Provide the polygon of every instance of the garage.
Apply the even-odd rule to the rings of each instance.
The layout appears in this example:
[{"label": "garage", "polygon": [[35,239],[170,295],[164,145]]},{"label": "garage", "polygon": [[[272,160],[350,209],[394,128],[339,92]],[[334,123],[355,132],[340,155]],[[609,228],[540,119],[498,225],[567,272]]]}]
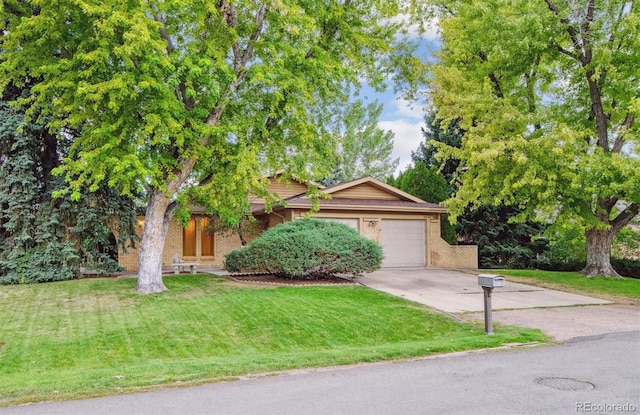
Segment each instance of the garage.
[{"label": "garage", "polygon": [[382,264],[383,267],[421,267],[425,266],[425,220],[382,219],[381,242],[385,257]]}]

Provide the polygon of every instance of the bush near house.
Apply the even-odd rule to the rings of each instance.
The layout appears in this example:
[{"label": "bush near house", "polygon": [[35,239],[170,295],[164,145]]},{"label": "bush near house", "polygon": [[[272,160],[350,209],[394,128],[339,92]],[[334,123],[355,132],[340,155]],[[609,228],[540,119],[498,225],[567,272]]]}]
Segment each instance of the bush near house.
[{"label": "bush near house", "polygon": [[371,272],[380,268],[383,256],[381,247],[376,243],[361,236],[353,229],[341,223],[311,218],[310,217],[278,225],[268,230],[246,247],[229,253],[225,257],[225,268],[232,272],[263,272],[293,279],[318,279],[330,277],[339,273],[355,275],[364,272]]}]

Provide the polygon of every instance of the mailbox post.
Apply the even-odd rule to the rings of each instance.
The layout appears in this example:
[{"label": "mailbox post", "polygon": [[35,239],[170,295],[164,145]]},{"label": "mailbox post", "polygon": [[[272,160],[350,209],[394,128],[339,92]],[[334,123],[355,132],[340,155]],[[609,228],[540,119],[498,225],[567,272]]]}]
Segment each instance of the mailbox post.
[{"label": "mailbox post", "polygon": [[484,294],[484,304],[485,326],[485,334],[489,335],[493,334],[492,325],[492,301],[491,297],[493,288],[500,287],[504,287],[505,283],[505,278],[501,276],[486,274],[478,274],[478,284],[483,288]]}]

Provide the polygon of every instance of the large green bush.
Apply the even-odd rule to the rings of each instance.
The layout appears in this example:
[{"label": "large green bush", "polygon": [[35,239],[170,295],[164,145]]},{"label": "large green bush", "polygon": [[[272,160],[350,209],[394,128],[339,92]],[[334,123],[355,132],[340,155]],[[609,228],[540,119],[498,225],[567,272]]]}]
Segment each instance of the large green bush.
[{"label": "large green bush", "polygon": [[298,279],[316,279],[325,278],[339,273],[355,275],[364,272],[370,272],[379,269],[383,257],[381,247],[376,243],[361,236],[353,229],[341,223],[311,218],[310,217],[278,225],[268,230],[246,247],[231,252],[226,255],[225,268],[232,272],[261,272],[273,274],[277,276]]}]

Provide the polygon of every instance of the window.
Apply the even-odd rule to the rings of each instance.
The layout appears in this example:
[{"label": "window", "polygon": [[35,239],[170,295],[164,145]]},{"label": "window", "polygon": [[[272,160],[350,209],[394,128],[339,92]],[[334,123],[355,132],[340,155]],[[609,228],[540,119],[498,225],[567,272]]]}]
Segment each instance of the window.
[{"label": "window", "polygon": [[196,222],[194,218],[191,218],[187,226],[183,230],[183,256],[196,256]]},{"label": "window", "polygon": [[191,218],[187,226],[183,230],[183,257],[191,257],[214,256],[214,234],[208,231],[211,223],[209,217],[202,217],[197,219]]},{"label": "window", "polygon": [[201,250],[201,256],[214,256],[214,234],[209,231],[210,221],[209,217],[203,217],[200,221]]}]

